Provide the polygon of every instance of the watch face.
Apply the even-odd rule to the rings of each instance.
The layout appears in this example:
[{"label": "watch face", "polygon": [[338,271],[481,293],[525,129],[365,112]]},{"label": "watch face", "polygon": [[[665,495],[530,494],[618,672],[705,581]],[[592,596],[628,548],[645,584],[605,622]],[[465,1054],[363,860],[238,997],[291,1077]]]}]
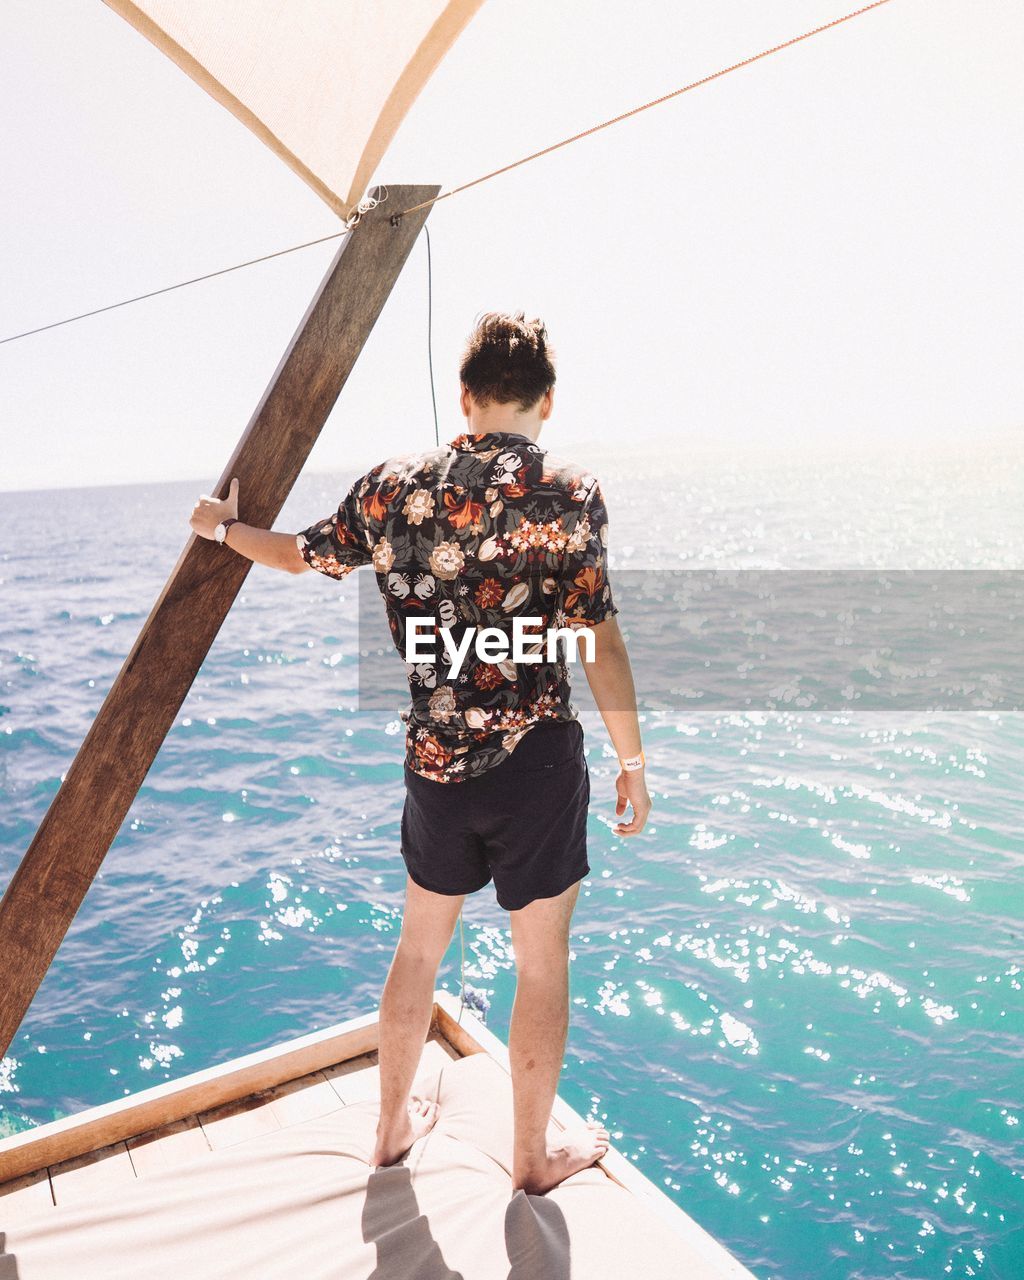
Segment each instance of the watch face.
[{"label": "watch face", "polygon": [[224,523],[219,523],[214,530],[214,537],[219,542],[223,542],[226,534],[226,529]]}]

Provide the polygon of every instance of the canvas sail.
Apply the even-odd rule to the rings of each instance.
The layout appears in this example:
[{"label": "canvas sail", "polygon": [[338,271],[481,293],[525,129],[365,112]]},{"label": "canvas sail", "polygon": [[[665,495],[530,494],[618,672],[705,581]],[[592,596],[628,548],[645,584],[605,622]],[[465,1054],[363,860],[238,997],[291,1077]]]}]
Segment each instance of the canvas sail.
[{"label": "canvas sail", "polygon": [[484,0],[105,0],[279,155],[343,218],[355,208],[386,148],[416,96]]}]

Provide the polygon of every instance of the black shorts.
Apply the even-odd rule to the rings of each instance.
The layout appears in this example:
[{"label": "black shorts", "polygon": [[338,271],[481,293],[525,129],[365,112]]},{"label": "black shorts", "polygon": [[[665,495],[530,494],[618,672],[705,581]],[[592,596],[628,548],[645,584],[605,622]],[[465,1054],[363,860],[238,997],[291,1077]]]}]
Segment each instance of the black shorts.
[{"label": "black shorts", "polygon": [[469,894],[483,888],[493,877],[498,904],[507,911],[518,910],[535,899],[555,896],[590,873],[585,841],[591,782],[583,749],[583,729],[579,721],[542,721],[528,730],[507,759],[479,775],[451,784],[426,779],[405,766],[406,799],[401,822],[402,852],[410,877],[423,888],[444,895]]}]

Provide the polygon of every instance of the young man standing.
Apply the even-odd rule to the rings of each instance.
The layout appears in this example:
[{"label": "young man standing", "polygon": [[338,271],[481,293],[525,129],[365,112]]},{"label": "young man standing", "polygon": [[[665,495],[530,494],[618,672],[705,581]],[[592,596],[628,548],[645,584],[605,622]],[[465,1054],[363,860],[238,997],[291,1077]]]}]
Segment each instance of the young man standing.
[{"label": "young man standing", "polygon": [[444,647],[434,662],[407,662],[412,703],[407,713],[402,853],[407,869],[406,900],[400,937],[381,999],[379,1034],[381,1101],[374,1165],[394,1164],[436,1122],[437,1105],[409,1095],[429,1026],[436,975],[466,895],[494,880],[498,903],[508,911],[518,978],[509,1034],[515,1121],[513,1186],[540,1195],[607,1151],[608,1132],[595,1122],[555,1136],[547,1131],[567,1037],[569,1006],[568,958],[570,922],[582,880],[587,874],[586,825],[590,788],[581,726],[571,702],[566,654],[545,647],[521,663],[472,650],[466,633],[491,628],[510,637],[517,618],[533,627],[591,630],[595,654],[583,667],[619,760],[615,834],[630,837],[643,829],[650,809],[632,675],[606,573],[607,517],[599,486],[586,470],[550,456],[536,442],[552,410],[555,370],[544,327],[521,314],[491,313],[481,318],[467,344],[459,372],[466,431],[446,446],[388,459],[357,480],[334,513],[296,535],[266,531],[237,520],[238,481],[224,501],[200,498],[189,521],[194,531],[264,565],[295,573],[311,568],[337,579],[363,564],[372,564],[396,645],[405,657],[411,622],[446,633],[464,657],[458,664]]}]

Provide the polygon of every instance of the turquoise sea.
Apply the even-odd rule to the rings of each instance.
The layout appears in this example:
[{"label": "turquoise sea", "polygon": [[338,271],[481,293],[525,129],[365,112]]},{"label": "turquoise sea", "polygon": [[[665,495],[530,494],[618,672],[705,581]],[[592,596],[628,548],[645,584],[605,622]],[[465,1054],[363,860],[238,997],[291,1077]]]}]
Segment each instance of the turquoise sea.
[{"label": "turquoise sea", "polygon": [[[580,693],[592,775],[591,866],[575,918],[570,1037],[561,1092],[576,1109],[605,1118],[619,1148],[763,1280],[887,1280],[1024,1277],[1024,806],[1024,713],[996,699],[979,711],[920,699],[886,709],[842,699],[700,703],[687,674],[640,689],[655,811],[641,839],[613,837],[612,767],[593,705]],[[402,751],[397,715],[358,700],[357,584],[254,568],[0,1070],[0,1127],[17,1131],[364,1012],[376,1004],[399,926],[404,870],[398,850]],[[926,450],[867,447],[839,458],[783,451],[586,457],[601,478],[610,513],[612,578],[657,570],[785,571],[790,583],[853,570],[893,573],[962,571],[1005,584],[1024,568],[1024,446],[1006,439]],[[210,478],[188,483],[0,495],[0,884],[5,887],[185,540],[189,509]],[[488,1024],[504,1039],[515,983],[506,921],[489,888],[466,902],[466,980],[489,1000]],[[277,527],[296,530],[331,512],[352,477],[308,475],[296,485]],[[663,640],[665,605],[653,597],[622,611],[641,673],[649,634]],[[809,637],[783,637],[793,667],[822,662]],[[439,980],[459,990],[458,930]],[[1021,649],[1010,643],[993,678],[1016,676]],[[1021,615],[1004,606],[1005,635],[1020,637]]]}]

